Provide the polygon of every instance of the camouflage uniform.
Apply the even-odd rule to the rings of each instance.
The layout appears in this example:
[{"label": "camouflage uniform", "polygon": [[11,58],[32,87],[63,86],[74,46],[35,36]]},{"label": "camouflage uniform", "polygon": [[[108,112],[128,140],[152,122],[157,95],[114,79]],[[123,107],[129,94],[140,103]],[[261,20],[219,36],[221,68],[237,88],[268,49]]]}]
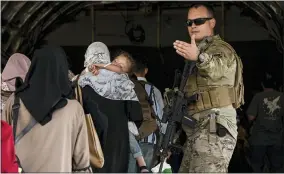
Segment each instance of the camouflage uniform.
[{"label": "camouflage uniform", "polygon": [[[196,65],[195,73],[189,77],[185,91],[190,95],[197,93],[201,95],[200,96],[197,103],[189,107],[189,111],[198,122],[198,126],[193,129],[184,124],[183,123],[183,128],[187,135],[187,141],[184,146],[184,157],[179,172],[183,173],[200,172],[226,172],[236,144],[237,134],[237,128],[236,111],[233,106],[236,100],[241,100],[243,104],[243,85],[240,91],[232,93],[232,89],[234,89],[235,81],[238,78],[242,82],[242,76],[241,78],[236,77],[238,62],[242,66],[241,61],[232,48],[217,35],[212,37],[208,37],[202,40],[198,45],[198,47],[201,53],[200,56],[205,60],[202,62],[198,62]],[[217,135],[216,131],[214,132],[214,128],[221,124],[226,130],[227,133],[222,137]],[[213,119],[208,116],[213,113],[217,115]]]}]

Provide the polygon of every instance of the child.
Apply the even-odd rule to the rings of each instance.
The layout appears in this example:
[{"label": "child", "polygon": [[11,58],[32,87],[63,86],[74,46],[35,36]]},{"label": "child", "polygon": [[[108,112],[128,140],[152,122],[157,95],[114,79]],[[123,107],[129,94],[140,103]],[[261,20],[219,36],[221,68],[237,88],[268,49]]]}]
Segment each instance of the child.
[{"label": "child", "polygon": [[[90,71],[94,74],[98,74],[98,69],[105,69],[118,73],[122,74],[125,73],[130,73],[134,64],[134,61],[132,57],[127,52],[121,51],[118,55],[111,63],[107,64],[94,64],[93,66],[89,67],[89,71]],[[148,169],[147,169],[145,161],[142,154],[141,149],[135,137],[139,134],[136,126],[134,122],[129,121],[128,124],[129,130],[129,134],[130,150],[133,156],[136,160],[140,169],[141,174],[142,173],[149,173]]]},{"label": "child", "polygon": [[121,73],[130,73],[132,69],[134,62],[134,61],[130,56],[128,53],[122,51],[111,63],[107,64],[95,64],[91,67],[89,67],[89,70],[96,74],[97,73],[96,68],[106,69],[114,72]]}]

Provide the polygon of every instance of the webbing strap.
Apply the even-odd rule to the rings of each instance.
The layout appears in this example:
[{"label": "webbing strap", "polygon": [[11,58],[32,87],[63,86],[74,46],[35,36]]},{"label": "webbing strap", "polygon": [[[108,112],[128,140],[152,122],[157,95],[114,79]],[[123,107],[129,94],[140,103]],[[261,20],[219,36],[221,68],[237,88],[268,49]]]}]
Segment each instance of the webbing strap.
[{"label": "webbing strap", "polygon": [[15,144],[17,144],[22,137],[24,137],[24,135],[26,135],[37,123],[37,121],[32,117],[31,116],[31,120],[27,126],[17,135],[15,140]]},{"label": "webbing strap", "polygon": [[199,97],[197,102],[189,106],[190,113],[193,114],[197,113],[198,112],[214,108],[222,107],[227,106],[232,104],[234,100],[234,88],[220,87],[212,89],[205,91],[198,92]]},{"label": "webbing strap", "polygon": [[20,140],[20,139],[24,137],[24,135],[26,135],[37,123],[37,122],[32,116],[31,119],[28,125],[16,136],[17,125],[19,113],[20,104],[20,100],[18,96],[16,94],[15,96],[14,103],[12,107],[13,117],[13,130],[14,140],[15,146]]}]

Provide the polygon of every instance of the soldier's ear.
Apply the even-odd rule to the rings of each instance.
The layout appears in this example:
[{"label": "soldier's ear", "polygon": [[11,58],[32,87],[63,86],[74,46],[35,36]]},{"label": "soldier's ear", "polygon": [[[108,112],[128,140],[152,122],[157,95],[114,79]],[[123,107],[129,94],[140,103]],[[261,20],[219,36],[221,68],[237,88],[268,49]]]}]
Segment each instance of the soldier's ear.
[{"label": "soldier's ear", "polygon": [[213,30],[215,28],[216,22],[215,18],[212,19],[208,22],[210,22],[210,26]]}]

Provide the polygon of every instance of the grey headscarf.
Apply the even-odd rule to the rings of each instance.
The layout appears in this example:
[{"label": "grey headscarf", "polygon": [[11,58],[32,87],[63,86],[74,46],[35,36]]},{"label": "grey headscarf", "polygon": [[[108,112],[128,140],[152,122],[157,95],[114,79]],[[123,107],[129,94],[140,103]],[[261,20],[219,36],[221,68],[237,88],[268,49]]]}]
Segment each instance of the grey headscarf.
[{"label": "grey headscarf", "polygon": [[95,92],[104,97],[109,99],[116,100],[131,100],[138,101],[137,95],[134,90],[134,84],[129,78],[127,74],[120,74],[104,69],[100,69],[98,75],[96,76],[86,70],[89,68],[87,67],[93,64],[106,64],[110,63],[110,55],[109,51],[107,47],[104,43],[100,42],[93,42],[88,48],[85,54],[85,58],[84,67],[86,67],[85,74],[81,75],[79,79],[78,84],[82,87],[88,85],[93,88]]},{"label": "grey headscarf", "polygon": [[88,46],[85,56],[84,67],[87,67],[93,64],[105,64],[110,63],[110,55],[109,51],[107,47],[104,43],[100,42],[95,42]]}]

